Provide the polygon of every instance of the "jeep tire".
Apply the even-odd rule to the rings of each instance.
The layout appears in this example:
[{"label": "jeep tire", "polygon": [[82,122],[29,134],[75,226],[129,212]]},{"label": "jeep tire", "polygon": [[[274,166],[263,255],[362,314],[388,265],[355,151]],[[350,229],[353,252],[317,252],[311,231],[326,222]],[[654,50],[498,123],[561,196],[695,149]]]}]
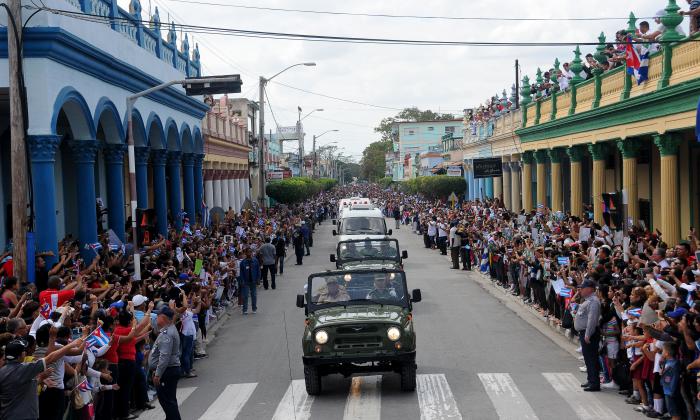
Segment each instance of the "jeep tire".
[{"label": "jeep tire", "polygon": [[401,390],[405,392],[411,392],[415,391],[416,385],[416,366],[415,362],[406,362],[401,365],[400,376],[401,374]]},{"label": "jeep tire", "polygon": [[313,366],[304,366],[304,373],[306,390],[308,395],[320,395],[322,388],[322,378],[317,367]]}]

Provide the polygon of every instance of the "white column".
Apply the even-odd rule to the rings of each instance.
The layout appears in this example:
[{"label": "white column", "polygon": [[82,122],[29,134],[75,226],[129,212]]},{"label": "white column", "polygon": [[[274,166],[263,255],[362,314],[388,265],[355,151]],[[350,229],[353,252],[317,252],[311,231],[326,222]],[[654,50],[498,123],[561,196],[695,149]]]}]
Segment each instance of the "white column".
[{"label": "white column", "polygon": [[222,203],[221,182],[220,178],[221,174],[219,169],[215,170],[213,185],[214,195],[214,207],[221,207]]},{"label": "white column", "polygon": [[231,169],[230,173],[231,173],[229,182],[228,186],[229,188],[229,198],[230,206],[235,210],[233,211],[239,212],[239,206],[240,206],[238,198],[236,194],[236,187],[235,183],[236,181],[235,176],[236,178],[236,171]]},{"label": "white column", "polygon": [[239,204],[239,211],[240,211],[244,203],[245,199],[245,192],[244,194],[242,179],[240,178],[235,179],[236,185],[236,194],[238,198]]},{"label": "white column", "polygon": [[208,209],[211,209],[214,205],[213,183],[211,171],[211,169],[205,169],[204,193],[205,197],[205,202]]},{"label": "white column", "polygon": [[223,170],[222,173],[221,187],[222,201],[222,208],[227,212],[230,205],[229,190],[229,178],[228,180],[229,175],[227,170]]},{"label": "white column", "polygon": [[250,199],[251,199],[251,191],[249,179],[250,179],[249,173],[249,169],[245,169],[242,179],[243,184],[243,188],[245,192],[245,198]]}]

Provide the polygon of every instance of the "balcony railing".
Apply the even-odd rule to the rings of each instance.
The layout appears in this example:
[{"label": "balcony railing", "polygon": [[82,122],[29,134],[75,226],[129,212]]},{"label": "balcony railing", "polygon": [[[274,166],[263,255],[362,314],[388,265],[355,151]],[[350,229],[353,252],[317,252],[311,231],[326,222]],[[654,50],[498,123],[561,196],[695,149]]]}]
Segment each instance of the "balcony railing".
[{"label": "balcony railing", "polygon": [[139,46],[189,77],[201,76],[201,71],[199,50],[197,45],[191,53],[187,34],[180,44],[180,50],[177,46],[177,35],[173,22],[167,30],[167,38],[163,39],[161,35],[161,24],[157,6],[150,22],[150,27],[143,24],[141,13],[141,5],[139,0],[132,0],[131,4],[132,12],[125,10],[117,6],[117,0],[66,0],[67,3],[84,13],[105,18],[105,23],[109,25],[111,29],[120,33]]},{"label": "balcony railing", "polygon": [[509,135],[513,134],[514,130],[520,127],[522,115],[520,109],[516,109],[509,112],[488,120],[479,122],[473,124],[465,121],[464,136],[461,142],[462,147],[466,146],[470,144],[485,142],[492,138],[497,138],[505,135]]},{"label": "balcony railing", "polygon": [[[648,62],[648,79],[640,85],[627,73],[624,65],[593,77],[577,84],[573,84],[568,90],[524,104],[522,108],[526,117],[518,128],[530,128],[575,116],[636,99],[644,101],[641,97],[673,88],[684,89],[681,85],[693,81],[700,80],[700,33],[674,43],[662,45],[661,49],[650,56]],[[556,104],[556,111],[552,119],[552,109]],[[659,101],[664,100],[660,96]],[[687,111],[684,109],[677,112]]]}]

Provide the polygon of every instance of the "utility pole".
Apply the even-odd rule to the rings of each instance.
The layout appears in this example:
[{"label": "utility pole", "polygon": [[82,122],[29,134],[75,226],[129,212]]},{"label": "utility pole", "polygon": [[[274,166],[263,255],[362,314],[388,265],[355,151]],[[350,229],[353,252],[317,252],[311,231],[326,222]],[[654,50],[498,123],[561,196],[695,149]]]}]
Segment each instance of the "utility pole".
[{"label": "utility pole", "polygon": [[265,86],[268,80],[261,76],[260,75],[259,82],[259,134],[260,138],[259,143],[259,177],[260,199],[260,204],[261,208],[265,208],[266,198],[266,183],[264,165],[264,137],[265,123],[264,119],[265,97]]},{"label": "utility pole", "polygon": [[317,178],[317,165],[316,144],[316,140],[317,136],[313,134],[313,145],[312,147],[313,151],[312,172],[312,178],[315,179]]},{"label": "utility pole", "polygon": [[515,108],[518,109],[519,107],[519,94],[520,96],[519,87],[519,62],[517,58],[515,61],[515,90]]},{"label": "utility pole", "polygon": [[23,99],[24,92],[21,86],[21,67],[22,53],[19,49],[22,39],[23,25],[20,0],[8,0],[7,4],[9,13],[7,33],[8,51],[8,63],[10,114],[10,129],[11,143],[10,147],[12,194],[12,231],[13,247],[12,252],[14,268],[14,275],[22,281],[28,280],[27,263],[27,247],[26,236],[28,229],[26,222],[28,197],[27,184],[27,159],[26,150]]},{"label": "utility pole", "polygon": [[299,176],[302,177],[304,176],[304,170],[303,145],[303,141],[301,133],[301,116],[302,108],[298,105],[298,110],[297,133],[298,144],[299,162]]}]

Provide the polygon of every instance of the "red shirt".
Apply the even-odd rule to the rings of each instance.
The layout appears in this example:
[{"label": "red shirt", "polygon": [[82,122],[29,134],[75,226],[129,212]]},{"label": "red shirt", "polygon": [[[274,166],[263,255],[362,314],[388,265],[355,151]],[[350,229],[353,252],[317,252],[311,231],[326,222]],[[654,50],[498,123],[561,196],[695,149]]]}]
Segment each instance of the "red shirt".
[{"label": "red shirt", "polygon": [[8,277],[12,277],[13,275],[13,259],[9,259],[9,260],[5,262],[2,266],[2,268],[4,268],[5,275]]},{"label": "red shirt", "polygon": [[[62,306],[65,302],[74,298],[76,293],[76,290],[64,290],[49,289],[42,291],[39,295],[39,302],[40,306],[47,304],[53,309]],[[53,295],[57,295],[56,301],[52,302],[51,296]]]},{"label": "red shirt", "polygon": [[[112,345],[103,356],[104,359],[108,361],[108,363],[113,364],[117,364],[119,360],[119,358],[117,352],[117,344],[116,346],[117,341],[115,337]],[[110,334],[106,332],[106,336],[110,337],[114,335],[114,333]]]},{"label": "red shirt", "polygon": [[[136,357],[135,340],[130,341],[125,343],[119,342],[116,350],[119,360],[126,360],[135,361]],[[115,341],[122,336],[127,336],[131,333],[132,327],[130,326],[125,327],[121,326],[116,326],[112,334],[115,336]]]}]

